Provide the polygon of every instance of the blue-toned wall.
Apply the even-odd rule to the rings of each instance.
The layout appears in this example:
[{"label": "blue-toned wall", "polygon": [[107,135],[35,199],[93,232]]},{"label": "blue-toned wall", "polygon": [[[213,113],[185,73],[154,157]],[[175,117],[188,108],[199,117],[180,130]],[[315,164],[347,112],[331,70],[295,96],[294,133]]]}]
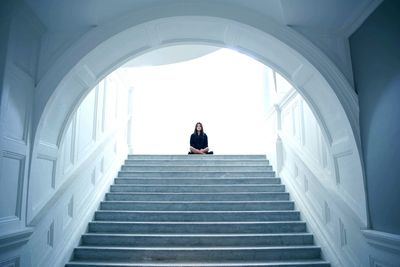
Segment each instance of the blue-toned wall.
[{"label": "blue-toned wall", "polygon": [[382,231],[400,235],[400,105],[400,1],[385,0],[350,38],[351,53],[355,82],[355,86],[359,96],[361,135],[366,176],[371,225],[374,230]]}]

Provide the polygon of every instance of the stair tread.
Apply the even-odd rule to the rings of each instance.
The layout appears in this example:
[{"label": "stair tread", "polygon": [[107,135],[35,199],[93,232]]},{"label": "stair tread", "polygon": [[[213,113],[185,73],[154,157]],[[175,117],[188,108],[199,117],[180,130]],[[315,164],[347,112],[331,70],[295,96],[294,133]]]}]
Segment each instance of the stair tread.
[{"label": "stair tread", "polygon": [[97,213],[142,213],[149,214],[154,213],[167,214],[186,213],[184,214],[196,213],[201,214],[210,213],[214,214],[225,213],[255,213],[253,214],[262,213],[272,213],[270,214],[279,213],[297,213],[300,211],[294,210],[272,210],[274,211],[268,210],[241,210],[225,211],[221,210],[213,211],[192,211],[188,210],[180,211],[158,211],[156,210],[152,211],[146,210],[146,211],[124,210],[98,210]]},{"label": "stair tread", "polygon": [[99,266],[104,266],[125,267],[123,266],[132,267],[141,267],[139,266],[148,267],[170,267],[172,266],[181,267],[185,266],[190,267],[224,267],[228,267],[259,266],[279,266],[292,265],[307,266],[321,264],[328,264],[328,261],[318,260],[306,260],[302,261],[296,260],[294,261],[278,261],[251,262],[247,261],[235,262],[218,262],[214,263],[210,262],[181,262],[157,263],[141,262],[132,263],[110,262],[105,262],[83,261],[71,261],[70,264],[75,264],[88,265],[95,264]]},{"label": "stair tread", "polygon": [[125,187],[123,186],[132,187],[138,186],[143,187],[154,187],[158,186],[163,187],[240,187],[244,186],[253,187],[265,186],[272,187],[282,187],[285,185],[281,184],[191,184],[187,185],[177,184],[115,184],[111,186],[116,186]]},{"label": "stair tread", "polygon": [[184,250],[195,250],[199,251],[210,250],[265,250],[272,250],[276,249],[285,250],[311,249],[320,249],[320,246],[312,245],[300,245],[296,246],[216,246],[198,247],[194,246],[188,247],[187,246],[183,247],[136,247],[112,246],[79,246],[75,249],[86,249],[107,250],[165,250],[169,251]]},{"label": "stair tread", "polygon": [[181,204],[181,203],[188,204],[195,204],[200,203],[200,204],[204,203],[208,204],[212,203],[223,204],[232,204],[251,203],[249,204],[256,203],[294,203],[294,201],[290,200],[268,200],[262,201],[264,200],[248,201],[225,201],[221,200],[221,201],[216,200],[210,201],[139,201],[121,200],[117,201],[113,200],[105,200],[107,201],[102,201],[102,203],[130,203],[134,204],[136,203],[140,204],[145,203],[149,203],[154,204],[152,203],[168,204],[172,204],[176,203]]},{"label": "stair tread", "polygon": [[157,161],[164,162],[166,161],[171,162],[176,162],[183,161],[188,162],[192,161],[197,162],[208,162],[206,161],[214,162],[219,161],[238,162],[248,161],[263,162],[268,162],[268,160],[264,158],[265,159],[260,158],[246,159],[238,159],[230,158],[232,159],[222,158],[195,158],[189,159],[185,158],[167,159],[155,159],[157,158],[149,159],[134,159],[130,158],[132,159],[127,159],[128,163],[130,162],[139,161]]},{"label": "stair tread", "polygon": [[307,266],[325,267],[330,265],[321,258],[321,247],[314,244],[312,233],[307,232],[306,222],[302,220],[298,211],[281,181],[264,155],[129,155],[110,188],[88,227],[88,232],[82,235],[82,244],[75,248],[74,257],[66,266],[99,266],[127,267],[144,266],[205,266],[232,266],[280,266],[284,267]]},{"label": "stair tread", "polygon": [[204,178],[194,177],[148,177],[144,178],[136,177],[131,178],[129,177],[115,177],[118,179],[133,179],[131,180],[140,179],[152,179],[157,180],[155,179],[162,180],[169,180],[167,179],[174,180],[184,180],[188,179],[195,180],[205,180],[203,179],[212,180],[233,180],[238,179],[236,180],[245,179],[280,179],[280,177],[267,176],[267,177],[260,176],[260,177],[255,176],[253,177],[249,177],[243,176],[245,177],[208,177]]},{"label": "stair tread", "polygon": [[176,156],[172,157],[165,157],[159,156],[150,158],[136,157],[129,157],[124,161],[168,161],[172,162],[187,161],[232,161],[262,161],[267,162],[270,160],[265,157],[256,156],[254,157],[250,157],[234,156],[236,157],[228,156],[224,156],[222,155],[210,157],[212,156],[208,156],[194,155],[190,157],[178,156],[177,158]]},{"label": "stair tread", "polygon": [[265,233],[243,234],[229,234],[231,233],[223,234],[224,233],[216,234],[184,234],[186,233],[180,234],[130,234],[110,233],[86,233],[82,235],[91,236],[107,236],[140,237],[256,237],[263,236],[267,237],[276,236],[310,236],[313,234],[309,233],[305,232],[306,233],[271,233],[265,234]]},{"label": "stair tread", "polygon": [[266,194],[288,194],[288,192],[260,192],[256,191],[252,192],[253,191],[243,192],[197,192],[138,192],[133,191],[129,192],[110,192],[106,194],[165,194],[169,195],[174,194],[180,194],[184,195],[189,194],[197,194],[201,195],[206,194],[213,194],[211,195],[220,194]]},{"label": "stair tread", "polygon": [[159,171],[161,170],[153,171],[152,170],[146,171],[142,170],[132,171],[124,170],[120,170],[120,172],[128,173],[130,172],[134,173],[153,172],[158,172],[156,173],[163,172],[172,172],[172,173],[176,172],[193,173],[191,172],[199,173],[197,172],[203,173],[207,173],[212,172],[210,173],[219,172],[226,172],[233,173],[242,172],[259,173],[270,172],[274,172],[276,171],[270,170],[265,170],[259,171],[261,170],[247,171],[243,170],[243,171],[232,170],[228,171],[207,171],[203,170],[199,171],[200,170],[186,171],[188,170],[182,171],[177,170]]},{"label": "stair tread", "polygon": [[252,158],[257,157],[262,158],[266,158],[266,155],[262,154],[210,154],[193,154],[189,155],[185,154],[128,154],[128,158],[135,158],[141,157],[151,159],[155,157],[172,158],[170,157],[187,158],[213,158],[229,157],[233,158],[237,157]]},{"label": "stair tread", "polygon": [[298,220],[296,221],[214,221],[210,222],[196,221],[187,222],[177,221],[137,221],[133,222],[125,221],[93,221],[90,223],[112,223],[119,224],[117,223],[124,224],[234,224],[232,223],[239,224],[284,224],[282,223],[289,224],[294,224],[305,223],[305,221],[302,221]]},{"label": "stair tread", "polygon": [[[149,164],[140,164],[130,165],[129,162],[124,164],[123,166],[126,167],[126,166],[131,167],[166,167],[164,166],[173,167],[261,167],[271,167],[271,165],[267,164],[263,164],[267,162],[260,161],[261,164],[247,164],[249,163],[243,164],[221,165],[211,165],[213,164],[208,165],[188,164],[173,164],[169,163],[165,165],[159,165],[151,163]],[[215,161],[210,161],[213,162]],[[240,162],[242,161],[237,161]]]}]

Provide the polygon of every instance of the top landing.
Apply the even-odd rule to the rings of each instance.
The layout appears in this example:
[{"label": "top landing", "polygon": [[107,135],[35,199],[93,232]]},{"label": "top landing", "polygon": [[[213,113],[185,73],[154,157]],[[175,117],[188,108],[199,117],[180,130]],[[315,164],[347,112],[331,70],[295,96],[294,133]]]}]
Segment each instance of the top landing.
[{"label": "top landing", "polygon": [[130,154],[129,156],[128,154],[128,159],[155,159],[160,160],[191,159],[213,159],[218,160],[222,159],[233,160],[252,159],[257,160],[264,160],[266,159],[266,155],[256,155],[252,154],[248,155],[212,155],[208,154],[204,155],[193,154],[189,155],[169,155],[141,154]]}]

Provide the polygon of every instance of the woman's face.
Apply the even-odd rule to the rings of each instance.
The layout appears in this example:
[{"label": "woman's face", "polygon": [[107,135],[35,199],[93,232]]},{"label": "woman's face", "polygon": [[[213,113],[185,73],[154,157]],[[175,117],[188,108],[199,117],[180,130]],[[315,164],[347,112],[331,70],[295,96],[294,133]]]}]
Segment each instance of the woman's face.
[{"label": "woman's face", "polygon": [[197,124],[196,126],[196,130],[200,132],[202,129],[202,128],[201,124]]}]

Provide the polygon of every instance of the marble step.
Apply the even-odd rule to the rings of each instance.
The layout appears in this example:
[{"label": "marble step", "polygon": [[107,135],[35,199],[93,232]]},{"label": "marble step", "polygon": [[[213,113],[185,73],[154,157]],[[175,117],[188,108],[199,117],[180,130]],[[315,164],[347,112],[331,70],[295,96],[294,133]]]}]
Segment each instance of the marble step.
[{"label": "marble step", "polygon": [[193,185],[179,185],[175,184],[161,185],[152,184],[154,185],[117,184],[119,185],[111,185],[110,192],[158,192],[165,193],[169,192],[172,193],[176,192],[183,193],[191,193],[202,192],[206,193],[223,192],[285,192],[285,186],[283,185],[253,184],[253,185],[240,184],[230,185],[205,185],[201,184]]},{"label": "marble step", "polygon": [[270,222],[261,221],[255,222],[173,222],[129,222],[97,221],[89,222],[88,233],[121,233],[154,234],[158,233],[167,234],[220,234],[239,233],[243,234],[256,233],[302,233],[306,232],[306,225],[304,221]]},{"label": "marble step", "polygon": [[189,178],[185,177],[177,178],[170,178],[166,177],[160,178],[154,178],[148,177],[146,178],[115,178],[115,184],[139,184],[143,185],[148,184],[159,184],[157,185],[166,184],[174,184],[185,185],[196,184],[211,185],[215,185],[222,184],[220,185],[239,184],[280,184],[282,179],[275,177],[268,177],[256,178],[258,177],[250,178],[243,177],[231,178],[205,178],[201,177],[197,178]]},{"label": "marble step", "polygon": [[143,177],[157,178],[161,177],[166,178],[179,178],[183,177],[188,178],[225,178],[246,177],[251,178],[255,177],[259,178],[261,177],[266,178],[271,177],[275,177],[275,171],[118,171],[118,177],[122,178],[126,177],[137,178],[145,178]]},{"label": "marble step", "polygon": [[229,160],[243,160],[256,159],[265,160],[267,156],[263,155],[215,155],[217,154],[211,155],[140,155],[137,154],[133,155],[128,155],[128,160],[133,159],[155,160],[167,160],[184,159],[191,160],[195,159],[200,160],[204,159],[213,160],[222,160],[220,159]]},{"label": "marble step", "polygon": [[294,201],[103,201],[100,205],[100,210],[131,210],[142,211],[144,210],[155,211],[159,210],[164,211],[179,211],[177,210],[185,211],[189,210],[194,211],[209,211],[218,210],[222,211],[239,210],[294,210]]},{"label": "marble step", "polygon": [[267,165],[259,166],[195,166],[197,165],[190,166],[180,165],[152,166],[138,166],[124,165],[120,168],[122,172],[138,171],[162,172],[200,172],[204,171],[209,172],[233,172],[238,171],[243,172],[250,171],[254,172],[259,171],[272,171],[272,167]]},{"label": "marble step", "polygon": [[170,221],[177,222],[214,222],[223,221],[227,222],[250,221],[293,221],[300,220],[300,215],[298,211],[96,211],[94,217],[95,221],[151,221],[166,222]]},{"label": "marble step", "polygon": [[300,212],[295,210],[294,204],[279,177],[278,178],[264,155],[129,155],[105,197],[88,226],[87,233],[83,234],[80,244],[74,251],[72,259],[66,267],[90,266],[94,267],[153,266],[201,266],[205,267],[218,266],[276,266],[287,267],[314,266],[327,267],[331,265],[321,258],[321,248],[314,245],[313,235],[307,232],[306,222],[301,221]]},{"label": "marble step", "polygon": [[77,261],[73,261],[67,264],[66,267],[330,267],[330,264],[328,262],[320,260],[313,260],[302,260],[288,261],[286,260],[265,262],[257,261],[248,261],[226,262],[201,262],[203,261],[195,262],[185,262],[155,263],[141,262],[131,263],[111,262]]},{"label": "marble step", "polygon": [[237,159],[211,159],[207,158],[199,159],[187,158],[189,159],[177,159],[173,160],[163,159],[152,159],[148,160],[144,159],[131,159],[125,160],[124,165],[127,166],[171,166],[169,165],[178,166],[264,166],[269,165],[269,161],[265,159],[241,159],[243,160]]},{"label": "marble step", "polygon": [[143,246],[147,247],[160,246],[289,246],[313,245],[313,235],[309,233],[274,234],[113,234],[87,233],[82,236],[82,246],[128,246],[132,247]]},{"label": "marble step", "polygon": [[105,200],[116,201],[206,201],[231,201],[235,200],[240,201],[273,200],[289,200],[289,193],[285,192],[228,192],[218,193],[220,192],[212,193],[160,193],[138,192],[121,192],[115,193],[106,193]]},{"label": "marble step", "polygon": [[246,261],[279,260],[283,258],[289,260],[299,260],[320,258],[320,248],[316,246],[288,246],[266,247],[257,246],[251,247],[200,247],[134,247],[97,247],[81,246],[74,249],[74,259],[79,260],[93,260],[116,261],[138,261],[153,262],[184,261]]}]

